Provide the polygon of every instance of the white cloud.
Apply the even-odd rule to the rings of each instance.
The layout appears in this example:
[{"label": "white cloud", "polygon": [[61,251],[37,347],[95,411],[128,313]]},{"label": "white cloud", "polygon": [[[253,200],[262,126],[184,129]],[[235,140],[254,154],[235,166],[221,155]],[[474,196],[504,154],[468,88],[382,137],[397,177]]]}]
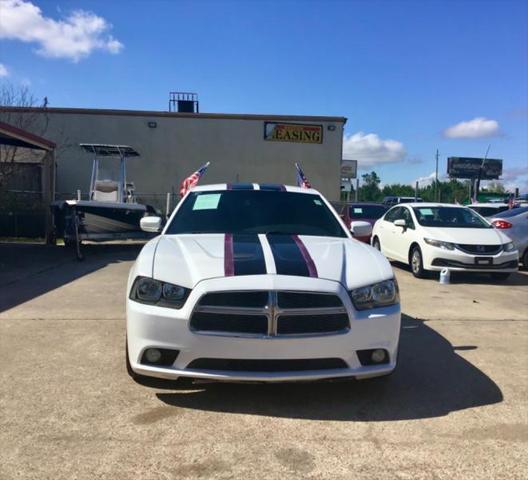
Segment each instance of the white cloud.
[{"label": "white cloud", "polygon": [[[519,188],[521,193],[528,193],[528,165],[523,167],[515,167],[504,170],[499,181],[494,180],[493,182],[501,183],[505,187],[506,191],[513,192],[515,191],[515,188]],[[483,182],[483,185],[485,185],[490,182]]]},{"label": "white cloud", "polygon": [[9,71],[8,70],[4,64],[0,63],[0,78],[3,77],[7,77],[9,75]]},{"label": "white cloud", "polygon": [[[424,176],[419,177],[414,180],[410,185],[414,187],[416,182],[418,182],[420,188],[423,188],[427,186],[432,184],[435,178],[435,173],[434,170],[431,174]],[[440,182],[441,182],[445,181],[449,179],[448,175],[439,173],[438,178]]]},{"label": "white cloud", "polygon": [[29,1],[21,0],[0,0],[0,38],[17,40],[38,45],[37,53],[45,57],[70,59],[76,62],[88,56],[95,50],[103,50],[115,55],[122,50],[124,45],[107,33],[113,27],[103,18],[98,16],[91,12],[80,10],[75,11],[63,19],[57,20],[44,16],[40,8]]},{"label": "white cloud", "polygon": [[497,136],[500,134],[500,128],[498,122],[495,120],[487,119],[483,117],[478,117],[471,120],[459,123],[444,130],[444,136],[448,138],[479,138]]},{"label": "white cloud", "polygon": [[375,133],[366,134],[362,132],[358,132],[350,135],[345,135],[343,141],[343,158],[358,160],[358,168],[362,169],[383,164],[400,162],[404,159],[406,152],[403,144],[399,141],[388,139],[382,139]]}]

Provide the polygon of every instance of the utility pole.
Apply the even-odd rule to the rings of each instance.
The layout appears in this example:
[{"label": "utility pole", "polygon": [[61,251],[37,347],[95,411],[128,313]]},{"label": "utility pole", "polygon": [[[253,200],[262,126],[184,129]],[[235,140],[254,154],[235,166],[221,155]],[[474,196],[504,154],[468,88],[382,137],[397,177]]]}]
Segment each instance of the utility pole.
[{"label": "utility pole", "polygon": [[438,172],[439,156],[439,152],[437,148],[436,153],[436,161],[435,176],[435,180],[434,197],[436,202],[440,201],[439,200],[439,197],[438,192],[439,194],[438,181]]},{"label": "utility pole", "polygon": [[478,176],[475,183],[476,183],[475,188],[474,195],[474,199],[478,201],[478,195],[480,187],[481,179],[482,174],[484,166],[488,156],[491,145],[492,144],[489,144],[486,151],[485,155],[482,161],[479,169]]}]

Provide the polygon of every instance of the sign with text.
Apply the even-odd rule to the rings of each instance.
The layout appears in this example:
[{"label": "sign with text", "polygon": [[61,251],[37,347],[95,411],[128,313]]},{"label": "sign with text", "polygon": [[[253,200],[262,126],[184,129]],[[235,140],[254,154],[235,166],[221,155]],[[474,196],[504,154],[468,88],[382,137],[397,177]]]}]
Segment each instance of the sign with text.
[{"label": "sign with text", "polygon": [[484,180],[498,179],[502,173],[502,160],[498,159],[487,159],[463,157],[448,157],[447,173],[451,178],[465,178],[469,179],[473,178],[477,178],[482,167],[480,178]]},{"label": "sign with text", "polygon": [[341,163],[341,177],[347,179],[353,179],[357,178],[357,160],[347,160],[343,159]]},{"label": "sign with text", "polygon": [[323,139],[323,130],[322,125],[316,125],[269,122],[265,122],[264,129],[264,139],[268,141],[294,142],[299,143],[310,143],[321,144]]}]

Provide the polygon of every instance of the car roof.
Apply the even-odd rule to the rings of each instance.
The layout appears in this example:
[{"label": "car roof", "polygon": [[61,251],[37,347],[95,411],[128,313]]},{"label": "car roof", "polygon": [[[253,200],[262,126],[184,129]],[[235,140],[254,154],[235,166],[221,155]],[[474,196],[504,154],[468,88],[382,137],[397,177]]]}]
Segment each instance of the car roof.
[{"label": "car roof", "polygon": [[486,203],[474,203],[466,206],[471,207],[486,207],[491,208],[495,207],[499,208],[501,207],[508,206],[508,204],[506,203],[493,202],[490,202]]},{"label": "car roof", "polygon": [[316,189],[310,188],[305,188],[294,186],[278,184],[262,183],[263,184],[255,183],[224,183],[220,184],[200,185],[192,188],[189,190],[194,192],[207,191],[240,190],[252,190],[257,191],[261,189],[260,186],[273,187],[265,189],[270,192],[276,187],[278,192],[283,187],[287,192],[291,192],[316,195],[320,194]]},{"label": "car roof", "polygon": [[351,207],[358,206],[377,206],[385,208],[387,207],[384,204],[375,202],[353,202],[351,203],[347,203],[347,206]]},{"label": "car roof", "polygon": [[418,207],[422,208],[433,207],[465,207],[464,205],[460,205],[449,203],[445,203],[423,202],[411,202],[409,203],[402,203],[394,205],[391,209],[397,207],[401,207],[405,206],[412,207]]},{"label": "car roof", "polygon": [[518,207],[495,214],[493,217],[498,219],[503,218],[510,218],[515,216],[524,214],[524,213],[528,212],[528,206],[523,206],[525,207]]}]

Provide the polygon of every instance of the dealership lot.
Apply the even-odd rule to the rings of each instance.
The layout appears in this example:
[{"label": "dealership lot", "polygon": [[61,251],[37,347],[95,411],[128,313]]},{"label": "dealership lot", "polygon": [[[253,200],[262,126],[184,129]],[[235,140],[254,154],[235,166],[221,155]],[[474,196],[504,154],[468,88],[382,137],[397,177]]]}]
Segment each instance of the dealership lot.
[{"label": "dealership lot", "polygon": [[124,357],[124,298],[127,273],[140,247],[136,245],[86,246],[86,261],[79,264],[65,248],[6,244],[0,248],[0,479],[23,478],[183,479],[188,478],[377,478],[449,479],[454,478],[526,478],[528,463],[528,271],[517,273],[503,284],[494,283],[486,276],[454,275],[451,285],[440,285],[436,280],[417,280],[403,266],[394,266],[401,290],[403,318],[399,367],[391,378],[365,382],[270,385],[203,384],[179,386],[154,382],[148,387],[136,384],[126,375]]}]

